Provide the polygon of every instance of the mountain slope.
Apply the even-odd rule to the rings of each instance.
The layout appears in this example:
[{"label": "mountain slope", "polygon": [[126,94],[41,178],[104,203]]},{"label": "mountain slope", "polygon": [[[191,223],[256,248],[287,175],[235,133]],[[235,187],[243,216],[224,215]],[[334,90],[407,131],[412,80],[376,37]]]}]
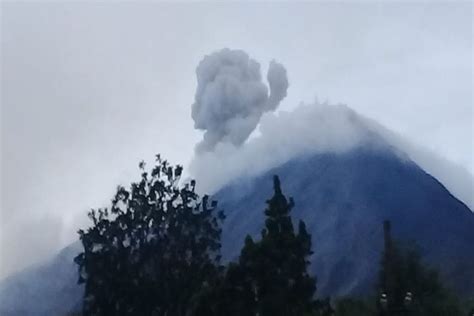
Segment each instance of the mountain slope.
[{"label": "mountain slope", "polygon": [[[303,156],[289,161],[258,176],[240,178],[219,191],[215,196],[227,215],[223,230],[223,254],[225,259],[230,260],[237,257],[247,233],[258,237],[263,226],[265,202],[272,194],[272,175],[279,174],[285,194],[294,197],[296,205],[293,211],[294,220],[304,219],[313,238],[312,272],[318,276],[318,294],[323,296],[364,295],[372,293],[378,269],[383,242],[382,238],[382,221],[387,219],[392,221],[394,237],[400,239],[405,243],[416,242],[425,262],[439,270],[445,283],[466,298],[474,294],[474,214],[461,202],[449,193],[444,186],[414,163],[387,146],[364,146],[342,153],[322,153]],[[76,284],[77,270],[71,259],[80,251],[80,243],[75,243],[62,251],[59,255],[43,265],[11,277],[0,283],[0,315],[62,315],[80,304],[82,289]]]},{"label": "mountain slope", "polygon": [[65,248],[56,256],[49,261],[39,266],[32,267],[24,271],[5,279],[0,282],[0,315],[5,316],[46,316],[65,315],[76,307],[79,303],[81,299],[83,290],[77,283],[77,267],[72,259],[80,252],[82,246],[77,242]]},{"label": "mountain slope", "polygon": [[341,154],[320,154],[298,158],[253,179],[242,179],[226,187],[216,195],[228,216],[224,225],[223,245],[224,257],[233,258],[238,252],[247,233],[258,237],[264,221],[263,214],[265,199],[271,196],[271,178],[274,173],[280,176],[284,192],[295,199],[296,205],[293,212],[294,219],[304,219],[312,235],[314,252],[312,270],[318,277],[319,293],[332,296],[366,294],[372,292],[378,269],[383,244],[382,223],[385,219],[391,220],[395,237],[406,243],[416,242],[425,261],[439,270],[449,286],[462,295],[474,295],[474,215],[465,205],[450,194],[439,182],[410,161],[399,157],[390,150],[364,147]]}]

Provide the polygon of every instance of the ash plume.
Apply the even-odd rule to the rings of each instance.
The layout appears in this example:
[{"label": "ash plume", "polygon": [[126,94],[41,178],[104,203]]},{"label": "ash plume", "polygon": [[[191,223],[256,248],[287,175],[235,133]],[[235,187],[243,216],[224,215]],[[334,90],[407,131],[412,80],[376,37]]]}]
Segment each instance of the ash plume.
[{"label": "ash plume", "polygon": [[[196,147],[196,153],[190,164],[190,174],[200,182],[200,190],[211,194],[237,178],[256,176],[296,157],[327,152],[338,153],[347,151],[367,143],[374,145],[385,143],[393,147],[402,159],[409,158],[438,179],[456,196],[473,209],[474,178],[470,172],[391,131],[374,121],[341,104],[320,103],[317,99],[313,104],[301,104],[289,112],[275,112],[282,99],[286,97],[288,85],[287,73],[283,65],[272,61],[267,74],[268,88],[262,80],[259,63],[240,50],[222,49],[203,58],[196,70],[198,83],[192,113],[196,128],[204,131],[203,139]],[[246,142],[246,140],[259,125],[259,135]],[[262,117],[265,112],[271,113]]]},{"label": "ash plume", "polygon": [[249,57],[247,53],[241,50],[223,49],[204,57],[198,66],[196,72],[198,85],[192,110],[192,116],[195,128],[204,131],[203,139],[196,147],[196,152],[208,152],[213,150],[218,143],[228,143],[238,147],[244,143],[257,126],[263,113],[276,110],[282,99],[286,97],[288,86],[287,74],[285,68],[280,64],[274,61],[270,62],[267,78],[269,89],[262,80],[259,63],[253,59]]}]

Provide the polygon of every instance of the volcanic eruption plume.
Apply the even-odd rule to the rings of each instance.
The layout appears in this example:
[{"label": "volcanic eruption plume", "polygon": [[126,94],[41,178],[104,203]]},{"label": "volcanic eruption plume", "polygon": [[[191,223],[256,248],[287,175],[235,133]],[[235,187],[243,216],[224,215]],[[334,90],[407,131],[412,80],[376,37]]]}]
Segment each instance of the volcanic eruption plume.
[{"label": "volcanic eruption plume", "polygon": [[198,85],[192,110],[192,117],[195,123],[195,128],[204,131],[203,139],[196,147],[196,152],[212,151],[218,143],[228,143],[238,146],[244,143],[258,124],[263,113],[276,110],[282,99],[286,97],[288,86],[288,81],[285,68],[280,64],[274,61],[270,62],[267,78],[269,89],[262,80],[259,63],[253,59],[249,57],[247,53],[241,50],[222,49],[204,57],[197,68],[196,72]]}]

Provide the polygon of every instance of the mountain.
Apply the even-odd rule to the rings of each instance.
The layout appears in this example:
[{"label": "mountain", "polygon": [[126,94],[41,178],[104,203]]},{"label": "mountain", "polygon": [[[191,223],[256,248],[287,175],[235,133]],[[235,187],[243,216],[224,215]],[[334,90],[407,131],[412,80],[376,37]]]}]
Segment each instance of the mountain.
[{"label": "mountain", "polygon": [[[257,238],[263,226],[265,202],[272,194],[272,176],[276,174],[280,176],[284,193],[294,198],[296,204],[292,214],[295,220],[304,219],[312,236],[314,254],[312,258],[311,270],[317,277],[318,296],[368,295],[373,293],[383,245],[382,221],[391,220],[394,237],[406,245],[417,244],[424,262],[440,271],[442,279],[445,283],[463,297],[474,296],[474,215],[469,208],[455,197],[436,179],[398,150],[388,145],[377,135],[371,135],[368,140],[349,150],[338,152],[323,152],[302,154],[258,175],[237,177],[214,195],[227,216],[223,229],[223,255],[226,260],[232,260],[238,255],[246,235],[250,234]],[[80,250],[80,244],[76,242],[62,251],[59,255],[42,265],[25,271],[0,282],[0,315],[62,315],[80,305],[82,288],[76,285],[77,271],[72,259]]]},{"label": "mountain", "polygon": [[75,309],[79,306],[83,291],[81,286],[77,285],[77,267],[72,259],[81,251],[82,244],[76,242],[65,248],[57,255],[41,265],[32,267],[19,273],[5,279],[0,282],[0,315],[5,316],[44,316],[67,315],[70,311]]},{"label": "mountain", "polygon": [[231,258],[238,254],[246,234],[258,237],[264,224],[265,199],[272,195],[272,177],[275,173],[280,176],[284,193],[294,198],[296,204],[293,212],[294,220],[303,219],[312,235],[313,252],[311,271],[318,277],[318,293],[324,296],[365,295],[373,291],[383,246],[383,220],[391,220],[394,237],[406,245],[416,245],[426,263],[439,270],[445,283],[462,296],[474,296],[474,215],[468,207],[453,196],[442,184],[411,161],[398,155],[388,148],[361,147],[342,154],[318,154],[297,158],[252,179],[241,179],[222,189],[216,196],[227,215],[223,230],[223,245],[224,257]]}]

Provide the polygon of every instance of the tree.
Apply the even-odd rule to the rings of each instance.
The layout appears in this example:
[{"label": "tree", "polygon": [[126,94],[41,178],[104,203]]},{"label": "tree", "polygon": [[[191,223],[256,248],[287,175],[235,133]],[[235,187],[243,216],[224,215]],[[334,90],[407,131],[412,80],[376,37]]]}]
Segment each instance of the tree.
[{"label": "tree", "polygon": [[247,235],[238,263],[229,265],[224,283],[221,289],[221,315],[249,315],[274,316],[283,315],[287,316],[312,314],[317,310],[318,302],[313,300],[316,288],[316,280],[308,274],[309,257],[312,253],[311,248],[311,238],[303,221],[299,221],[298,232],[295,233],[290,213],[294,205],[293,199],[287,200],[281,190],[279,178],[274,176],[274,195],[267,203],[265,227],[262,231],[261,240],[257,242]]},{"label": "tree", "polygon": [[78,255],[75,260],[79,267],[79,283],[85,283],[83,310],[84,315],[188,315],[197,304],[200,295],[218,279],[221,268],[220,263],[220,249],[221,223],[224,218],[223,211],[216,211],[217,203],[205,195],[201,200],[195,192],[195,180],[180,187],[179,182],[182,171],[182,166],[171,166],[157,154],[156,164],[150,172],[146,172],[144,161],[139,164],[142,174],[139,182],[131,184],[130,190],[119,186],[109,209],[92,210],[89,215],[93,223],[92,227],[79,231],[80,239],[84,247],[84,252]]},{"label": "tree", "polygon": [[363,300],[354,298],[344,298],[337,301],[335,305],[335,316],[368,316],[375,315],[375,312],[370,304]]},{"label": "tree", "polygon": [[391,239],[390,224],[387,220],[384,224],[385,238],[385,245],[377,289],[380,294],[377,304],[380,315],[388,316],[395,315],[440,316],[447,315],[454,316],[462,314],[454,297],[449,290],[444,287],[440,280],[436,271],[426,267],[422,264],[419,252],[413,248],[404,249]]}]

